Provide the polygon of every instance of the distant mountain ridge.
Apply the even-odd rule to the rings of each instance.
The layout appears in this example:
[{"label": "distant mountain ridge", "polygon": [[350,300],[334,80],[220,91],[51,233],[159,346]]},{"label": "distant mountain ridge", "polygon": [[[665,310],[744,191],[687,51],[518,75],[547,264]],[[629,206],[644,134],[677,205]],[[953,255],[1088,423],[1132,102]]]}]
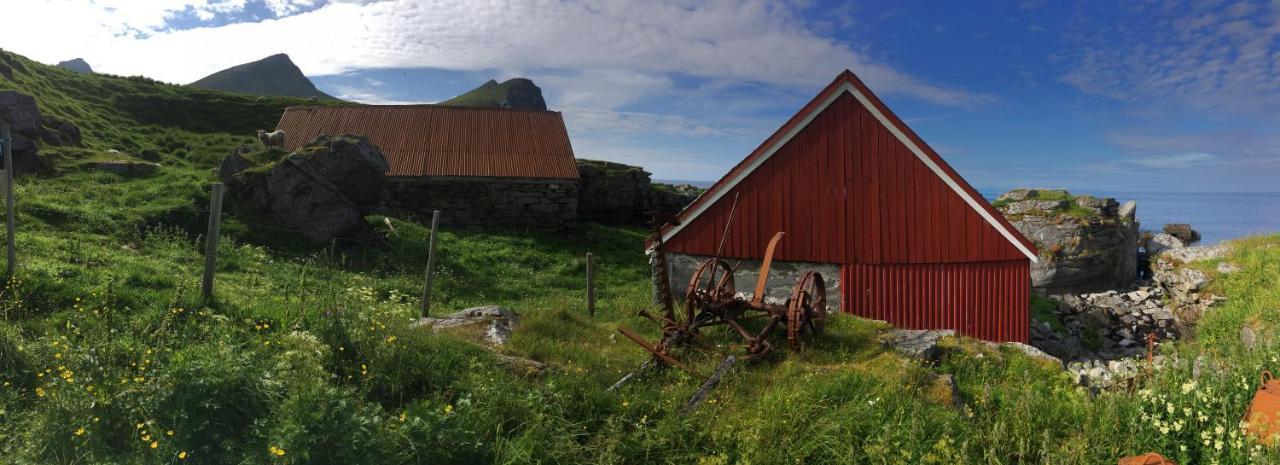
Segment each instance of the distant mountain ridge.
[{"label": "distant mountain ridge", "polygon": [[73,59],[60,62],[56,66],[60,68],[82,73],[95,73],[91,67],[86,61],[81,58],[75,58]]},{"label": "distant mountain ridge", "polygon": [[476,89],[439,103],[443,105],[521,109],[534,110],[547,110],[546,104],[539,87],[530,80],[525,78],[514,78],[501,83],[491,79]]},{"label": "distant mountain ridge", "polygon": [[287,54],[279,53],[256,61],[234,66],[212,74],[188,85],[195,87],[264,96],[276,96],[329,99],[335,98],[318,90],[293,62]]}]

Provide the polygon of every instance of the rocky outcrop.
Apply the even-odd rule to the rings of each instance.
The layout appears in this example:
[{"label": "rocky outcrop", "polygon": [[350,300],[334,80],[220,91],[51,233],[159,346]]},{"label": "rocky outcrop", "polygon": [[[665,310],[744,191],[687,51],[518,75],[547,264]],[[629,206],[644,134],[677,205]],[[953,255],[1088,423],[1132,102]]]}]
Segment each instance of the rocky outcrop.
[{"label": "rocky outcrop", "polygon": [[501,83],[491,79],[478,87],[461,95],[441,102],[442,105],[479,107],[507,108],[546,111],[547,107],[540,88],[527,78],[514,78]]},{"label": "rocky outcrop", "polygon": [[41,140],[47,144],[57,146],[79,146],[82,142],[82,137],[79,128],[73,124],[53,117],[42,117],[42,128],[40,134]]},{"label": "rocky outcrop", "polygon": [[90,65],[86,61],[81,58],[76,58],[60,62],[55,66],[61,68],[80,73],[94,73],[94,72]]},{"label": "rocky outcrop", "polygon": [[68,122],[42,115],[34,97],[14,91],[1,91],[0,96],[0,118],[9,123],[13,140],[11,149],[16,172],[37,173],[45,173],[52,170],[52,165],[39,153],[40,143],[56,146],[69,145],[78,145],[82,142],[79,128]]},{"label": "rocky outcrop", "polygon": [[580,177],[578,216],[584,220],[612,224],[642,224],[648,220],[646,213],[652,211],[675,213],[681,210],[701,193],[700,189],[688,185],[674,186],[651,183],[651,174],[639,167],[611,162],[579,159],[577,163]]},{"label": "rocky outcrop", "polygon": [[363,137],[344,135],[331,137],[322,135],[296,151],[273,163],[257,164],[244,155],[232,154],[219,165],[219,176],[226,184],[238,213],[302,235],[312,244],[326,244],[338,237],[353,237],[361,235],[370,228],[362,217],[378,205],[389,165],[380,150]]},{"label": "rocky outcrop", "polygon": [[1063,190],[1018,189],[1001,195],[994,204],[1019,231],[1037,245],[1040,253],[1039,262],[1032,265],[1032,286],[1038,293],[1051,295],[1090,292],[1119,288],[1132,283],[1137,277],[1137,255],[1138,223],[1136,219],[1136,204],[1129,202],[1122,205],[1113,199],[1088,196],[1074,196]]}]

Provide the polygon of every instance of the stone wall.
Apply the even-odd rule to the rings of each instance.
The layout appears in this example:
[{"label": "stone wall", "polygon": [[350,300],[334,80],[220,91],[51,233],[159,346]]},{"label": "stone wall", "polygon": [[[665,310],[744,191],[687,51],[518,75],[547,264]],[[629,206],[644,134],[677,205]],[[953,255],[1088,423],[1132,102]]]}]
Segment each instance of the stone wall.
[{"label": "stone wall", "polygon": [[[809,271],[816,271],[822,275],[827,291],[828,312],[838,312],[841,301],[840,266],[833,264],[778,261],[772,261],[766,288],[766,302],[782,303],[788,298],[803,273]],[[702,262],[711,257],[672,253],[666,254],[671,283],[673,300],[676,304],[683,300],[687,285],[693,274]],[[743,260],[735,273],[735,286],[739,295],[745,299],[754,298],[754,290],[759,274],[760,260]],[[738,263],[738,259],[725,259],[732,266]]]},{"label": "stone wall", "polygon": [[442,210],[441,223],[453,225],[556,230],[571,226],[577,219],[579,189],[578,180],[559,179],[497,178],[473,177],[393,177],[386,180],[384,208],[391,212],[421,221],[430,219],[432,210]]},{"label": "stone wall", "polygon": [[581,179],[578,215],[582,220],[613,224],[644,224],[648,219],[644,213],[651,211],[677,213],[692,201],[701,191],[691,186],[674,186],[660,185],[657,189],[651,181],[651,174],[639,167],[610,162],[578,159],[577,163]]}]

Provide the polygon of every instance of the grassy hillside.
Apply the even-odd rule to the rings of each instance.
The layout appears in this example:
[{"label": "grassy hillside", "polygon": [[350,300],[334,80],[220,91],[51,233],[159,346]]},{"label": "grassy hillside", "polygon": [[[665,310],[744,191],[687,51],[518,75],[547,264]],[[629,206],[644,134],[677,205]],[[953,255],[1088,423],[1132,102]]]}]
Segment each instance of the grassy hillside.
[{"label": "grassy hillside", "polygon": [[443,105],[475,107],[501,107],[536,110],[547,110],[541,91],[532,81],[522,78],[514,78],[501,83],[491,80],[472,90],[439,103]]},{"label": "grassy hillside", "polygon": [[[1118,456],[1156,450],[1185,463],[1267,463],[1280,457],[1240,437],[1237,427],[1260,368],[1280,369],[1271,337],[1261,349],[1246,351],[1234,335],[1245,322],[1273,334],[1280,309],[1280,235],[1243,241],[1231,258],[1245,270],[1215,282],[1232,300],[1204,317],[1198,342],[1166,346],[1173,363],[1127,390],[1092,396],[1057,369],[1010,349],[995,349],[966,340],[949,340],[945,357],[936,365],[905,360],[881,347],[879,323],[838,315],[810,349],[796,356],[781,352],[733,371],[700,409],[686,416],[676,412],[701,381],[677,370],[661,370],[609,394],[604,389],[645,359],[644,353],[615,334],[619,324],[656,335],[634,312],[650,305],[642,230],[588,225],[571,235],[445,229],[440,240],[434,312],[443,313],[478,304],[506,304],[525,317],[502,354],[546,362],[543,374],[510,368],[464,335],[435,334],[412,328],[424,263],[426,228],[394,219],[386,244],[363,244],[343,249],[285,249],[254,240],[231,218],[219,252],[218,301],[205,305],[197,299],[201,260],[199,228],[213,161],[254,129],[271,125],[289,100],[249,98],[116,77],[78,74],[8,57],[26,69],[0,85],[35,94],[44,110],[85,127],[87,147],[58,150],[59,176],[17,180],[20,270],[0,291],[0,463],[222,464],[729,463],[1038,463],[1071,464],[1114,463]],[[154,153],[165,164],[158,176],[138,180],[76,169],[75,163],[109,148]],[[582,257],[588,250],[598,256],[598,314],[585,316]],[[955,374],[965,407],[953,408],[936,375]],[[739,350],[724,333],[713,331],[708,352]],[[1191,383],[1191,359],[1205,355],[1212,374]],[[688,360],[709,372],[717,357],[693,352]],[[380,217],[369,222],[386,230]]]},{"label": "grassy hillside", "polygon": [[291,60],[286,54],[277,54],[259,60],[234,66],[215,73],[189,84],[193,87],[263,96],[278,96],[304,98],[316,98],[332,100],[334,98],[318,90],[314,85]]}]

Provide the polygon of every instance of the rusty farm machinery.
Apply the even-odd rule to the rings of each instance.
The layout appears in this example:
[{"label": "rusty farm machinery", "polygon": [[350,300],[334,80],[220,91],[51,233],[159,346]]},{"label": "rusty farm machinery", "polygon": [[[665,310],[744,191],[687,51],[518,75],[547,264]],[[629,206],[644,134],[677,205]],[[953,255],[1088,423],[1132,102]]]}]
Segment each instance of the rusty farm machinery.
[{"label": "rusty farm machinery", "polygon": [[[642,310],[639,314],[661,326],[661,337],[654,343],[623,327],[617,328],[620,333],[653,355],[640,370],[656,364],[675,366],[703,379],[702,374],[679,360],[678,349],[687,348],[698,350],[696,346],[705,329],[723,325],[742,338],[745,351],[740,357],[746,360],[760,359],[775,349],[775,344],[769,340],[776,332],[785,332],[786,345],[794,352],[802,351],[807,339],[822,332],[827,318],[827,299],[825,282],[819,272],[807,271],[802,274],[786,299],[780,302],[766,299],[768,279],[773,255],[785,233],[776,232],[766,248],[753,293],[749,301],[738,293],[734,275],[743,262],[731,263],[719,256],[738,202],[735,197],[716,255],[700,263],[688,282],[682,308],[673,305],[667,266],[660,232],[663,226],[676,220],[655,218],[655,232],[651,239],[654,249],[654,265],[659,271],[655,281],[663,310],[659,316]],[[685,408],[695,407],[740,355],[728,354]],[[615,389],[637,373],[633,371],[609,389]],[[763,326],[753,325],[755,320],[763,320]]]}]

